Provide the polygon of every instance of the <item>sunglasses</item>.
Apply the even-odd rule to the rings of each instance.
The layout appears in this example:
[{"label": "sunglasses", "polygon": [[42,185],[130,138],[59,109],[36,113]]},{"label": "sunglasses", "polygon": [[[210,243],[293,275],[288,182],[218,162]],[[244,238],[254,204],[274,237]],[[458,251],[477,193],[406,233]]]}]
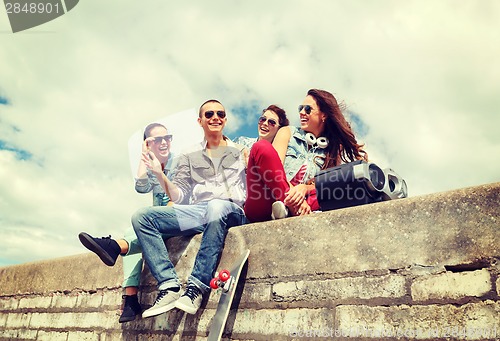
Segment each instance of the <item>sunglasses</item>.
[{"label": "sunglasses", "polygon": [[277,123],[274,119],[265,117],[266,116],[261,116],[258,121],[259,124],[262,124],[266,122],[267,121],[270,126],[274,127],[278,124]]},{"label": "sunglasses", "polygon": [[307,115],[310,115],[312,110],[314,109],[309,105],[300,105],[298,106],[299,114],[303,109]]},{"label": "sunglasses", "polygon": [[213,112],[215,111],[206,111],[204,114],[205,118],[208,119],[212,118],[215,115],[213,114],[217,114],[217,115],[220,119],[224,119],[226,116],[226,115],[225,111],[219,111]]},{"label": "sunglasses", "polygon": [[173,138],[173,135],[169,135],[171,134],[162,136],[154,137],[154,142],[159,144],[160,143],[164,140],[167,142],[171,142]]}]

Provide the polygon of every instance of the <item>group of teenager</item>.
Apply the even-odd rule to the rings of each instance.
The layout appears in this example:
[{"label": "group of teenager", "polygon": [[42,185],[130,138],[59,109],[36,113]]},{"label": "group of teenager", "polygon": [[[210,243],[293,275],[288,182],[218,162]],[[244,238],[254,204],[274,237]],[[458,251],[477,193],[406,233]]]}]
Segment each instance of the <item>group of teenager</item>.
[{"label": "group of teenager", "polygon": [[[273,104],[264,110],[258,121],[258,138],[237,138],[234,143],[222,133],[227,121],[225,108],[218,100],[212,99],[200,105],[198,121],[204,133],[204,140],[175,157],[169,152],[173,137],[165,126],[154,122],[145,128],[141,159],[135,184],[136,190],[141,193],[153,192],[153,206],[142,208],[132,215],[132,226],[125,234],[123,239],[96,238],[85,232],[79,233],[79,239],[84,246],[98,255],[106,265],[113,266],[119,255],[123,256],[124,286],[123,307],[119,322],[133,321],[137,316],[148,317],[162,314],[176,307],[192,315],[198,311],[204,295],[210,291],[210,281],[213,277],[224,246],[224,242],[229,228],[250,223],[308,214],[319,209],[314,181],[314,177],[320,170],[357,160],[367,160],[367,154],[358,142],[335,97],[326,90],[310,89],[299,108],[300,127],[290,126],[285,110]],[[188,236],[200,233],[202,238],[193,269],[184,290],[168,254],[165,239],[175,236]],[[155,303],[143,312],[137,296],[144,259],[158,284],[158,291]]]}]

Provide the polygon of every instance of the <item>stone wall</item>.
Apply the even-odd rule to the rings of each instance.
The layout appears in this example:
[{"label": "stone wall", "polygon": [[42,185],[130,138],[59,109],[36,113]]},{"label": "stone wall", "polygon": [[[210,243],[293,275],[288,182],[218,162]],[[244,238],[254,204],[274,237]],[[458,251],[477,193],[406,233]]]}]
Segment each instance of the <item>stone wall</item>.
[{"label": "stone wall", "polygon": [[[251,252],[238,295],[226,326],[225,337],[237,340],[278,340],[333,339],[389,340],[404,339],[435,340],[500,340],[500,225],[499,221],[500,183],[368,205],[234,228],[229,233],[221,263],[221,267],[228,267],[242,250],[249,248]],[[155,317],[122,324],[118,323],[121,294],[121,260],[112,268],[103,265],[94,254],[87,254],[15,266],[0,268],[0,339],[53,340],[205,340],[217,305],[218,293],[213,292],[196,315],[186,315],[177,310]],[[187,278],[201,237],[191,238],[173,238],[167,242],[181,279]],[[141,304],[149,306],[156,296],[154,281],[146,268],[143,274]]]}]

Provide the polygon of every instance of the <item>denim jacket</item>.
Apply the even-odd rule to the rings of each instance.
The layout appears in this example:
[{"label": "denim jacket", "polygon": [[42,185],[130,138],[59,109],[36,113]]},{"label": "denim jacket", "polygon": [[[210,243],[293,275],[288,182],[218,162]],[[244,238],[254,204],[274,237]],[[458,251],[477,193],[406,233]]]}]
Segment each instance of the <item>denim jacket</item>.
[{"label": "denim jacket", "polygon": [[[153,192],[153,206],[166,206],[170,199],[166,194],[163,189],[161,185],[155,175],[149,170],[147,170],[147,178],[136,178],[135,188],[138,193],[146,193]],[[175,168],[174,156],[170,154],[164,169],[163,171],[166,176],[171,180],[172,174],[171,170]]]},{"label": "denim jacket", "polygon": [[185,151],[180,155],[178,164],[172,182],[180,189],[180,197],[177,203],[193,204],[214,199],[220,199],[232,201],[241,207],[245,201],[246,193],[246,176],[245,172],[246,166],[245,158],[243,151],[245,147],[234,143],[226,137],[223,138],[227,141],[227,146],[224,150],[219,162],[217,169],[207,153],[206,140]]},{"label": "denim jacket", "polygon": [[319,171],[325,162],[326,154],[324,148],[313,147],[308,150],[308,146],[305,137],[306,132],[299,128],[290,125],[291,135],[288,145],[284,162],[284,167],[288,181],[290,181],[297,173],[303,164],[307,163],[307,170],[304,179],[300,182],[302,183],[306,182],[314,177]]},{"label": "denim jacket", "polygon": [[249,137],[243,136],[239,136],[241,137],[237,137],[234,141],[234,143],[245,146],[249,151],[253,145],[254,144],[256,143],[258,139],[256,138]]}]

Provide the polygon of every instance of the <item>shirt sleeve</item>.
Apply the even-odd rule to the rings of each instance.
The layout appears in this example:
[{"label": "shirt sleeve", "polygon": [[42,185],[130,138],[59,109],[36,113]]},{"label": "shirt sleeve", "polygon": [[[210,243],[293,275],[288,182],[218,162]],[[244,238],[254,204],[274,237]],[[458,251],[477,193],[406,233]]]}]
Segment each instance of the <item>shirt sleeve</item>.
[{"label": "shirt sleeve", "polygon": [[175,169],[172,181],[175,186],[179,189],[179,198],[176,203],[183,203],[186,199],[190,197],[192,190],[192,183],[191,172],[189,163],[189,159],[186,154],[181,154],[178,159]]}]

